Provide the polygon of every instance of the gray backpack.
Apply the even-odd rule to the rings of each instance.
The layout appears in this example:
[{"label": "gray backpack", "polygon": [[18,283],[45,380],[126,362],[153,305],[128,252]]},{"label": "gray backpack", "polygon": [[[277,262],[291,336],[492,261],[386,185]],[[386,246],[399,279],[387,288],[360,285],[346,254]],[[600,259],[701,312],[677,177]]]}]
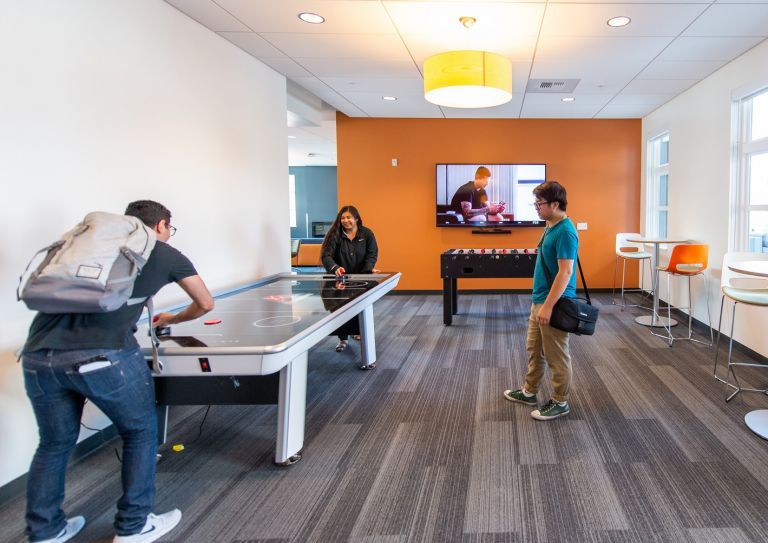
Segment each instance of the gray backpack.
[{"label": "gray backpack", "polygon": [[[153,250],[157,238],[153,230],[136,217],[100,212],[92,212],[58,241],[36,253],[20,278],[17,296],[30,309],[46,313],[96,313],[112,311],[122,307],[131,297],[135,280]],[[38,267],[24,280],[25,274],[40,253],[47,253]]]}]

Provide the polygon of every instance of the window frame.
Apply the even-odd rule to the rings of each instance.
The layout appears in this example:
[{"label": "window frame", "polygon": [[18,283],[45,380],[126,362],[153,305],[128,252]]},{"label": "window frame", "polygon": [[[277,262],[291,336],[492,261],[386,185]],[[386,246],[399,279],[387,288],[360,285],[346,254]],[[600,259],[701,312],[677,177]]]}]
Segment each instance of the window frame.
[{"label": "window frame", "polygon": [[752,211],[768,211],[768,204],[758,205],[750,205],[751,178],[750,163],[751,157],[755,155],[768,154],[768,136],[755,140],[751,140],[753,109],[753,99],[759,96],[768,95],[768,84],[734,99],[732,105],[732,131],[733,135],[731,159],[730,221],[729,251],[749,252],[749,229],[750,215]]},{"label": "window frame", "polygon": [[[667,212],[666,229],[667,236],[669,231],[669,182],[670,178],[669,169],[669,148],[670,132],[666,130],[648,137],[647,148],[646,219],[645,224],[646,235],[655,237],[660,235],[660,212]],[[662,206],[659,202],[661,179],[663,175],[667,175],[667,203]],[[666,137],[668,147],[666,163],[661,164],[661,144]]]}]

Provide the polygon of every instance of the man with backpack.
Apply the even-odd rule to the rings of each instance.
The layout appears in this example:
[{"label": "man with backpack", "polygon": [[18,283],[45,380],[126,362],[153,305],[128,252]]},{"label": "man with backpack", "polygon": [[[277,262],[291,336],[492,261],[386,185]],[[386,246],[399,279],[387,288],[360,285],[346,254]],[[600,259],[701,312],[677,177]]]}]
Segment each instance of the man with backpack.
[{"label": "man with backpack", "polygon": [[162,515],[154,515],[157,428],[153,377],[134,336],[146,300],[168,283],[175,282],[191,297],[192,303],[177,314],[161,313],[155,316],[153,326],[163,326],[195,319],[212,310],[215,302],[190,260],[166,243],[176,230],[171,224],[171,212],[158,202],[143,200],[128,204],[125,215],[137,218],[153,232],[157,240],[133,285],[131,299],[116,310],[104,312],[38,313],[33,320],[22,356],[26,392],[32,404],[39,428],[40,442],[28,473],[27,492],[26,532],[30,542],[64,542],[75,536],[86,523],[83,517],[66,518],[62,510],[67,462],[79,434],[81,416],[86,399],[94,404],[112,420],[123,441],[122,470],[123,494],[117,504],[114,543],[134,543],[154,541],[174,528],[181,519],[181,512],[175,509]]}]

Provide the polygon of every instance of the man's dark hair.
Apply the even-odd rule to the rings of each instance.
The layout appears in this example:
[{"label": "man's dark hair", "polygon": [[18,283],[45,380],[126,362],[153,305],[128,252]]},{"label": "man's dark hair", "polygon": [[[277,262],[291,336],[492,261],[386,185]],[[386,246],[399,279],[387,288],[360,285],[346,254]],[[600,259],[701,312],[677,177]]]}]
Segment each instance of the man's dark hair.
[{"label": "man's dark hair", "polygon": [[162,220],[166,220],[166,225],[170,225],[171,217],[171,212],[163,205],[154,201],[148,200],[138,200],[130,203],[127,207],[124,214],[130,216],[136,217],[142,220],[149,227],[153,228]]},{"label": "man's dark hair", "polygon": [[567,204],[567,196],[566,189],[556,181],[546,181],[533,189],[533,193],[536,197],[548,202],[559,202],[559,209],[566,212]]}]

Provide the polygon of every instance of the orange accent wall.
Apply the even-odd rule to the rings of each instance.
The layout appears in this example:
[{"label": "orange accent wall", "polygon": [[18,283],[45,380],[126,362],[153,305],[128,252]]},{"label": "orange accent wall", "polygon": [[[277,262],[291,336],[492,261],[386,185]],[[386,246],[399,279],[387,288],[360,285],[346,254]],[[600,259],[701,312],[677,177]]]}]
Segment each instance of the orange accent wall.
[{"label": "orange accent wall", "polygon": [[[469,229],[439,228],[435,226],[435,163],[546,163],[547,178],[561,182],[568,191],[568,214],[574,222],[588,222],[588,231],[580,231],[580,255],[589,287],[608,288],[613,285],[615,233],[639,230],[640,199],[641,121],[637,119],[598,120],[586,119],[425,119],[353,118],[337,113],[338,205],[355,205],[360,210],[364,223],[374,231],[380,248],[378,269],[403,272],[399,290],[441,289],[439,255],[445,250],[455,248],[512,248],[535,247],[543,230],[539,228],[514,228],[511,235],[475,235]],[[475,279],[459,281],[459,289],[530,289],[532,279]],[[637,264],[628,269],[628,283],[637,285]],[[390,165],[393,158],[399,159],[397,168]]]}]

